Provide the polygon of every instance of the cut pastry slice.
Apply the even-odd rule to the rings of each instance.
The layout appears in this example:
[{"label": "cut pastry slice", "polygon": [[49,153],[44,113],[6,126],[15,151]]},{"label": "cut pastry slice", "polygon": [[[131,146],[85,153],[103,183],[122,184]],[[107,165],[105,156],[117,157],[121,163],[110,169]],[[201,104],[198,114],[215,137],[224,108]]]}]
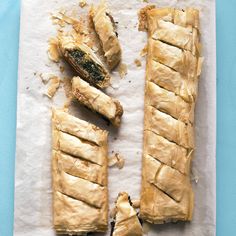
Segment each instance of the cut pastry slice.
[{"label": "cut pastry slice", "polygon": [[191,51],[192,49],[193,41],[192,30],[191,28],[187,28],[173,24],[174,23],[163,21],[165,20],[159,20],[158,23],[158,27],[156,31],[154,33],[152,37],[154,38],[172,45],[176,45],[177,47]]},{"label": "cut pastry slice", "polygon": [[120,126],[121,118],[123,114],[123,109],[120,103],[116,100],[110,97],[101,91],[89,85],[89,84],[78,77],[74,77],[72,80],[72,91],[73,95],[77,98],[80,103],[86,106],[92,110],[99,113],[109,120],[116,126]]},{"label": "cut pastry slice", "polygon": [[174,199],[177,203],[181,201],[185,191],[188,191],[190,187],[189,181],[188,177],[184,175],[177,170],[166,165],[160,162],[152,157],[148,155],[144,157],[144,167],[149,171],[147,172],[146,173],[146,180],[156,186],[170,197]]},{"label": "cut pastry slice", "polygon": [[146,63],[148,63],[147,68],[147,75],[146,80],[152,81],[153,82],[163,88],[170,91],[175,93],[177,95],[181,96],[186,102],[191,103],[196,99],[197,95],[198,81],[196,80],[190,79],[186,76],[177,72],[166,66],[158,62],[151,59]]},{"label": "cut pastry slice", "polygon": [[155,84],[155,83],[147,81],[146,84],[146,105],[152,106],[159,110],[164,112],[186,123],[193,123],[194,115],[194,106],[191,104],[184,101],[180,96],[176,96],[174,93],[164,89]]},{"label": "cut pastry slice", "polygon": [[137,215],[137,213],[132,206],[131,200],[130,199],[127,193],[123,192],[121,194],[120,192],[116,201],[116,205],[115,212],[116,212],[114,220],[114,227],[112,230],[111,236],[142,236],[143,234],[142,227]]},{"label": "cut pastry slice", "polygon": [[154,40],[154,38],[150,39],[149,40],[149,49],[148,47],[149,55],[153,60],[157,61],[182,74],[192,77],[194,79],[197,74],[196,73],[197,69],[198,61],[196,57],[192,55],[192,53],[188,51],[184,51],[179,48],[178,47],[167,44],[159,40]]},{"label": "cut pastry slice", "polygon": [[[147,181],[142,181],[142,190],[140,210],[140,217],[151,223],[160,224],[173,221],[173,222],[180,221],[188,221],[192,219],[192,214],[194,202],[194,197],[193,192],[185,192],[181,202],[177,202],[153,184]],[[145,177],[143,174],[143,178]]]},{"label": "cut pastry slice", "polygon": [[67,36],[68,37],[61,37],[59,40],[59,44],[61,52],[64,57],[68,62],[75,70],[78,74],[80,76],[84,79],[96,86],[100,88],[105,88],[109,86],[110,82],[110,76],[108,71],[107,71],[102,63],[93,51],[93,50],[83,43],[75,42],[71,37]]},{"label": "cut pastry slice", "polygon": [[91,182],[96,183],[102,186],[106,185],[107,184],[107,180],[103,173],[104,171],[104,166],[101,166],[91,162],[77,158],[76,158],[61,151],[57,151],[53,150],[53,158],[57,163],[59,167],[63,172],[67,173],[72,176],[80,177],[80,178],[88,180]]},{"label": "cut pastry slice", "polygon": [[115,29],[115,22],[113,18],[109,12],[109,10],[105,1],[101,1],[101,3],[97,6],[92,8],[90,12],[90,15],[93,21],[95,30],[99,37],[104,53],[104,55],[106,59],[108,65],[111,70],[118,65],[121,59],[121,47],[118,39],[118,35]]},{"label": "cut pastry slice", "polygon": [[63,152],[74,156],[91,162],[99,165],[103,165],[104,161],[104,155],[106,152],[106,148],[103,146],[98,146],[81,139],[69,134],[60,131],[54,130],[53,132],[54,138],[53,143],[53,147],[54,149],[59,151],[60,150]]},{"label": "cut pastry slice", "polygon": [[52,156],[53,198],[53,222],[55,230],[59,234],[70,234],[83,235],[89,232],[106,232],[108,225],[108,201],[107,178],[108,159],[107,154],[107,137],[108,133],[93,125],[79,119],[61,110],[52,109],[52,141],[53,145]]},{"label": "cut pastry slice", "polygon": [[181,220],[182,221],[190,221],[192,217],[194,202],[194,196],[190,180],[190,170],[191,162],[194,151],[194,110],[197,97],[199,77],[201,72],[202,59],[200,56],[199,11],[188,7],[185,11],[172,8],[155,8],[154,6],[141,9],[140,19],[142,19],[140,28],[148,30],[148,46],[146,74],[144,116],[144,134],[142,168],[142,182],[140,206],[140,217],[145,220],[152,223],[162,223]]},{"label": "cut pastry slice", "polygon": [[104,140],[106,143],[107,131],[102,130],[96,126],[87,122],[70,115],[62,110],[56,110],[56,112],[53,112],[53,125],[54,123],[56,129],[65,133],[67,133],[80,138],[96,144],[99,146],[104,146]]},{"label": "cut pastry slice", "polygon": [[193,128],[190,124],[186,124],[181,121],[176,119],[169,115],[154,108],[150,106],[146,106],[145,114],[148,118],[144,121],[145,129],[153,132],[167,139],[168,141],[173,142],[188,149],[193,149],[194,147],[194,132]]},{"label": "cut pastry slice", "polygon": [[144,151],[143,155],[147,156],[148,155],[169,166],[177,170],[186,175],[190,175],[190,167],[191,159],[193,154],[193,150],[189,150],[178,145],[173,142],[171,142],[161,136],[154,133],[154,132],[150,131],[146,130],[148,131],[144,131],[144,146],[146,147]]}]

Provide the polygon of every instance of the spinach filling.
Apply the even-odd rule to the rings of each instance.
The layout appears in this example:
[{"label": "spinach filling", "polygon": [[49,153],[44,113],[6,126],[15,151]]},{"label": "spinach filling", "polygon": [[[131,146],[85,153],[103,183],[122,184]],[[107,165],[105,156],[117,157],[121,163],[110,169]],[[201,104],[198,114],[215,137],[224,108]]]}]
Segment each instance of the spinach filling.
[{"label": "spinach filling", "polygon": [[78,67],[80,67],[84,70],[89,73],[90,78],[95,82],[103,81],[104,79],[102,68],[91,59],[88,55],[88,54],[78,49],[74,49],[76,50],[70,51],[68,52],[70,57],[73,59]]}]

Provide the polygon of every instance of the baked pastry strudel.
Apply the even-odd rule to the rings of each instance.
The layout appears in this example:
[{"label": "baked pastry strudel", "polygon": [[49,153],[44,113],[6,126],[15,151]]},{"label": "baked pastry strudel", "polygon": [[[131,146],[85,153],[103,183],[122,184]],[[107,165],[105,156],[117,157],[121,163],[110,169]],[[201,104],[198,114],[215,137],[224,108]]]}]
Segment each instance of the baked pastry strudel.
[{"label": "baked pastry strudel", "polygon": [[92,49],[87,46],[87,45],[83,43],[75,42],[73,38],[69,36],[63,36],[65,37],[60,37],[59,42],[60,51],[66,60],[75,70],[78,74],[80,76],[84,79],[96,86],[100,88],[105,88],[109,86],[110,82],[110,77],[109,73],[105,68],[101,61],[100,60],[95,54]]},{"label": "baked pastry strudel", "polygon": [[121,121],[121,117],[123,114],[123,109],[120,103],[116,100],[110,97],[104,93],[100,90],[94,87],[89,85],[90,84],[83,80],[78,77],[74,77],[72,80],[72,91],[73,95],[77,98],[80,103],[86,106],[92,110],[99,113],[109,120],[116,126],[119,126]]},{"label": "baked pastry strudel", "polygon": [[114,226],[112,230],[111,236],[142,236],[143,234],[142,227],[136,212],[134,208],[132,207],[132,203],[128,194],[124,192],[123,192],[121,193],[120,193],[116,201],[115,215],[114,222]]},{"label": "baked pastry strudel", "polygon": [[111,70],[118,65],[121,59],[121,47],[118,39],[118,35],[116,31],[115,21],[109,12],[109,10],[105,1],[102,1],[98,6],[94,7],[91,8],[90,15],[92,19],[94,26],[95,30],[99,37],[104,53],[104,55],[106,59],[108,65]]},{"label": "baked pastry strudel", "polygon": [[83,235],[89,232],[106,232],[108,225],[108,201],[107,178],[107,139],[108,133],[93,125],[77,118],[61,110],[52,109],[52,141],[53,145],[52,154],[53,198],[53,222],[56,232],[60,234],[70,234]]},{"label": "baked pastry strudel", "polygon": [[140,207],[140,217],[143,219],[152,223],[162,223],[172,221],[188,221],[192,219],[192,215],[194,202],[194,196],[190,181],[190,169],[194,148],[194,111],[197,94],[199,77],[203,60],[200,56],[199,27],[199,11],[188,7],[185,11],[172,8],[156,8],[152,5],[141,10],[140,14],[141,28],[148,31],[148,48],[146,74],[145,99],[144,136],[142,175],[142,183]]}]

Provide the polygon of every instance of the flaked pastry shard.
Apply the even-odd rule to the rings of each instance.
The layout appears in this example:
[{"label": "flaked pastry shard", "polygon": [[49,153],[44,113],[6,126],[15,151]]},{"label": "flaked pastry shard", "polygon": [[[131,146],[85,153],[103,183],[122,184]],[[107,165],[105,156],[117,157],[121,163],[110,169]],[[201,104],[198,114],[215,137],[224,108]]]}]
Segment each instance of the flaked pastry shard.
[{"label": "flaked pastry shard", "polygon": [[142,236],[143,234],[142,227],[137,215],[137,213],[133,207],[132,208],[132,203],[130,199],[128,194],[126,192],[122,192],[121,194],[120,192],[116,201],[115,215],[114,222],[114,227],[111,236]]},{"label": "flaked pastry shard", "polygon": [[194,202],[194,196],[190,181],[190,171],[191,161],[194,149],[194,111],[197,95],[199,77],[203,60],[200,55],[199,11],[188,7],[185,11],[172,8],[155,8],[153,5],[140,10],[140,29],[145,29],[148,33],[148,48],[146,74],[145,97],[144,138],[142,173],[142,183],[140,207],[140,214],[141,218],[152,223],[162,223],[172,221],[188,221],[192,219],[192,215]]},{"label": "flaked pastry shard", "polygon": [[109,86],[110,82],[110,77],[109,73],[105,68],[101,61],[100,60],[95,54],[92,49],[82,42],[75,42],[73,38],[69,36],[63,36],[65,37],[60,37],[59,42],[60,51],[66,60],[75,70],[78,74],[80,76],[84,79],[96,86],[100,88],[105,88]]},{"label": "flaked pastry shard", "polygon": [[110,13],[106,3],[105,1],[101,1],[101,2],[98,6],[94,7],[91,8],[90,15],[92,19],[94,26],[96,32],[99,37],[104,53],[104,55],[106,59],[108,65],[111,70],[118,65],[121,59],[122,50],[118,39],[118,35],[115,28],[116,28],[114,19],[113,18]]},{"label": "flaked pastry shard", "polygon": [[107,132],[85,121],[79,119],[61,110],[52,109],[52,155],[53,197],[53,222],[55,230],[59,234],[70,234],[83,235],[89,232],[106,232],[108,225],[108,201],[107,178],[107,167],[108,163],[107,154]]},{"label": "flaked pastry shard", "polygon": [[123,109],[121,105],[118,100],[112,98],[107,95],[100,90],[94,87],[89,85],[90,84],[83,80],[78,77],[74,77],[72,80],[72,91],[73,95],[77,98],[80,103],[86,106],[92,110],[98,113],[99,113],[109,120],[116,126],[119,126],[121,122],[121,118],[123,114]]}]

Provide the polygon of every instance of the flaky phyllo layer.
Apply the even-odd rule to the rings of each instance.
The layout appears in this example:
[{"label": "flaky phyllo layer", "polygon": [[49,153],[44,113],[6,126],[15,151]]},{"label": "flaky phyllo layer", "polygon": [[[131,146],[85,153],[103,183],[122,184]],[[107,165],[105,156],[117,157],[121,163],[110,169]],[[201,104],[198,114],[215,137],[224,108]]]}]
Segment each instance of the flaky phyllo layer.
[{"label": "flaky phyllo layer", "polygon": [[148,48],[146,74],[145,99],[144,144],[142,174],[142,184],[140,214],[143,219],[153,223],[162,223],[172,221],[188,221],[192,219],[192,215],[194,202],[194,197],[190,181],[190,167],[194,149],[194,110],[197,97],[198,81],[201,70],[202,57],[200,57],[199,26],[199,11],[188,7],[185,11],[172,8],[156,8],[153,6],[148,6],[140,11],[140,29],[148,31]]},{"label": "flaky phyllo layer", "polygon": [[88,232],[103,232],[107,230],[108,224],[108,202],[107,179],[107,132],[85,121],[79,119],[61,110],[52,110],[52,143],[53,147],[52,152],[53,193],[53,221],[54,227],[57,233],[83,235]]}]

